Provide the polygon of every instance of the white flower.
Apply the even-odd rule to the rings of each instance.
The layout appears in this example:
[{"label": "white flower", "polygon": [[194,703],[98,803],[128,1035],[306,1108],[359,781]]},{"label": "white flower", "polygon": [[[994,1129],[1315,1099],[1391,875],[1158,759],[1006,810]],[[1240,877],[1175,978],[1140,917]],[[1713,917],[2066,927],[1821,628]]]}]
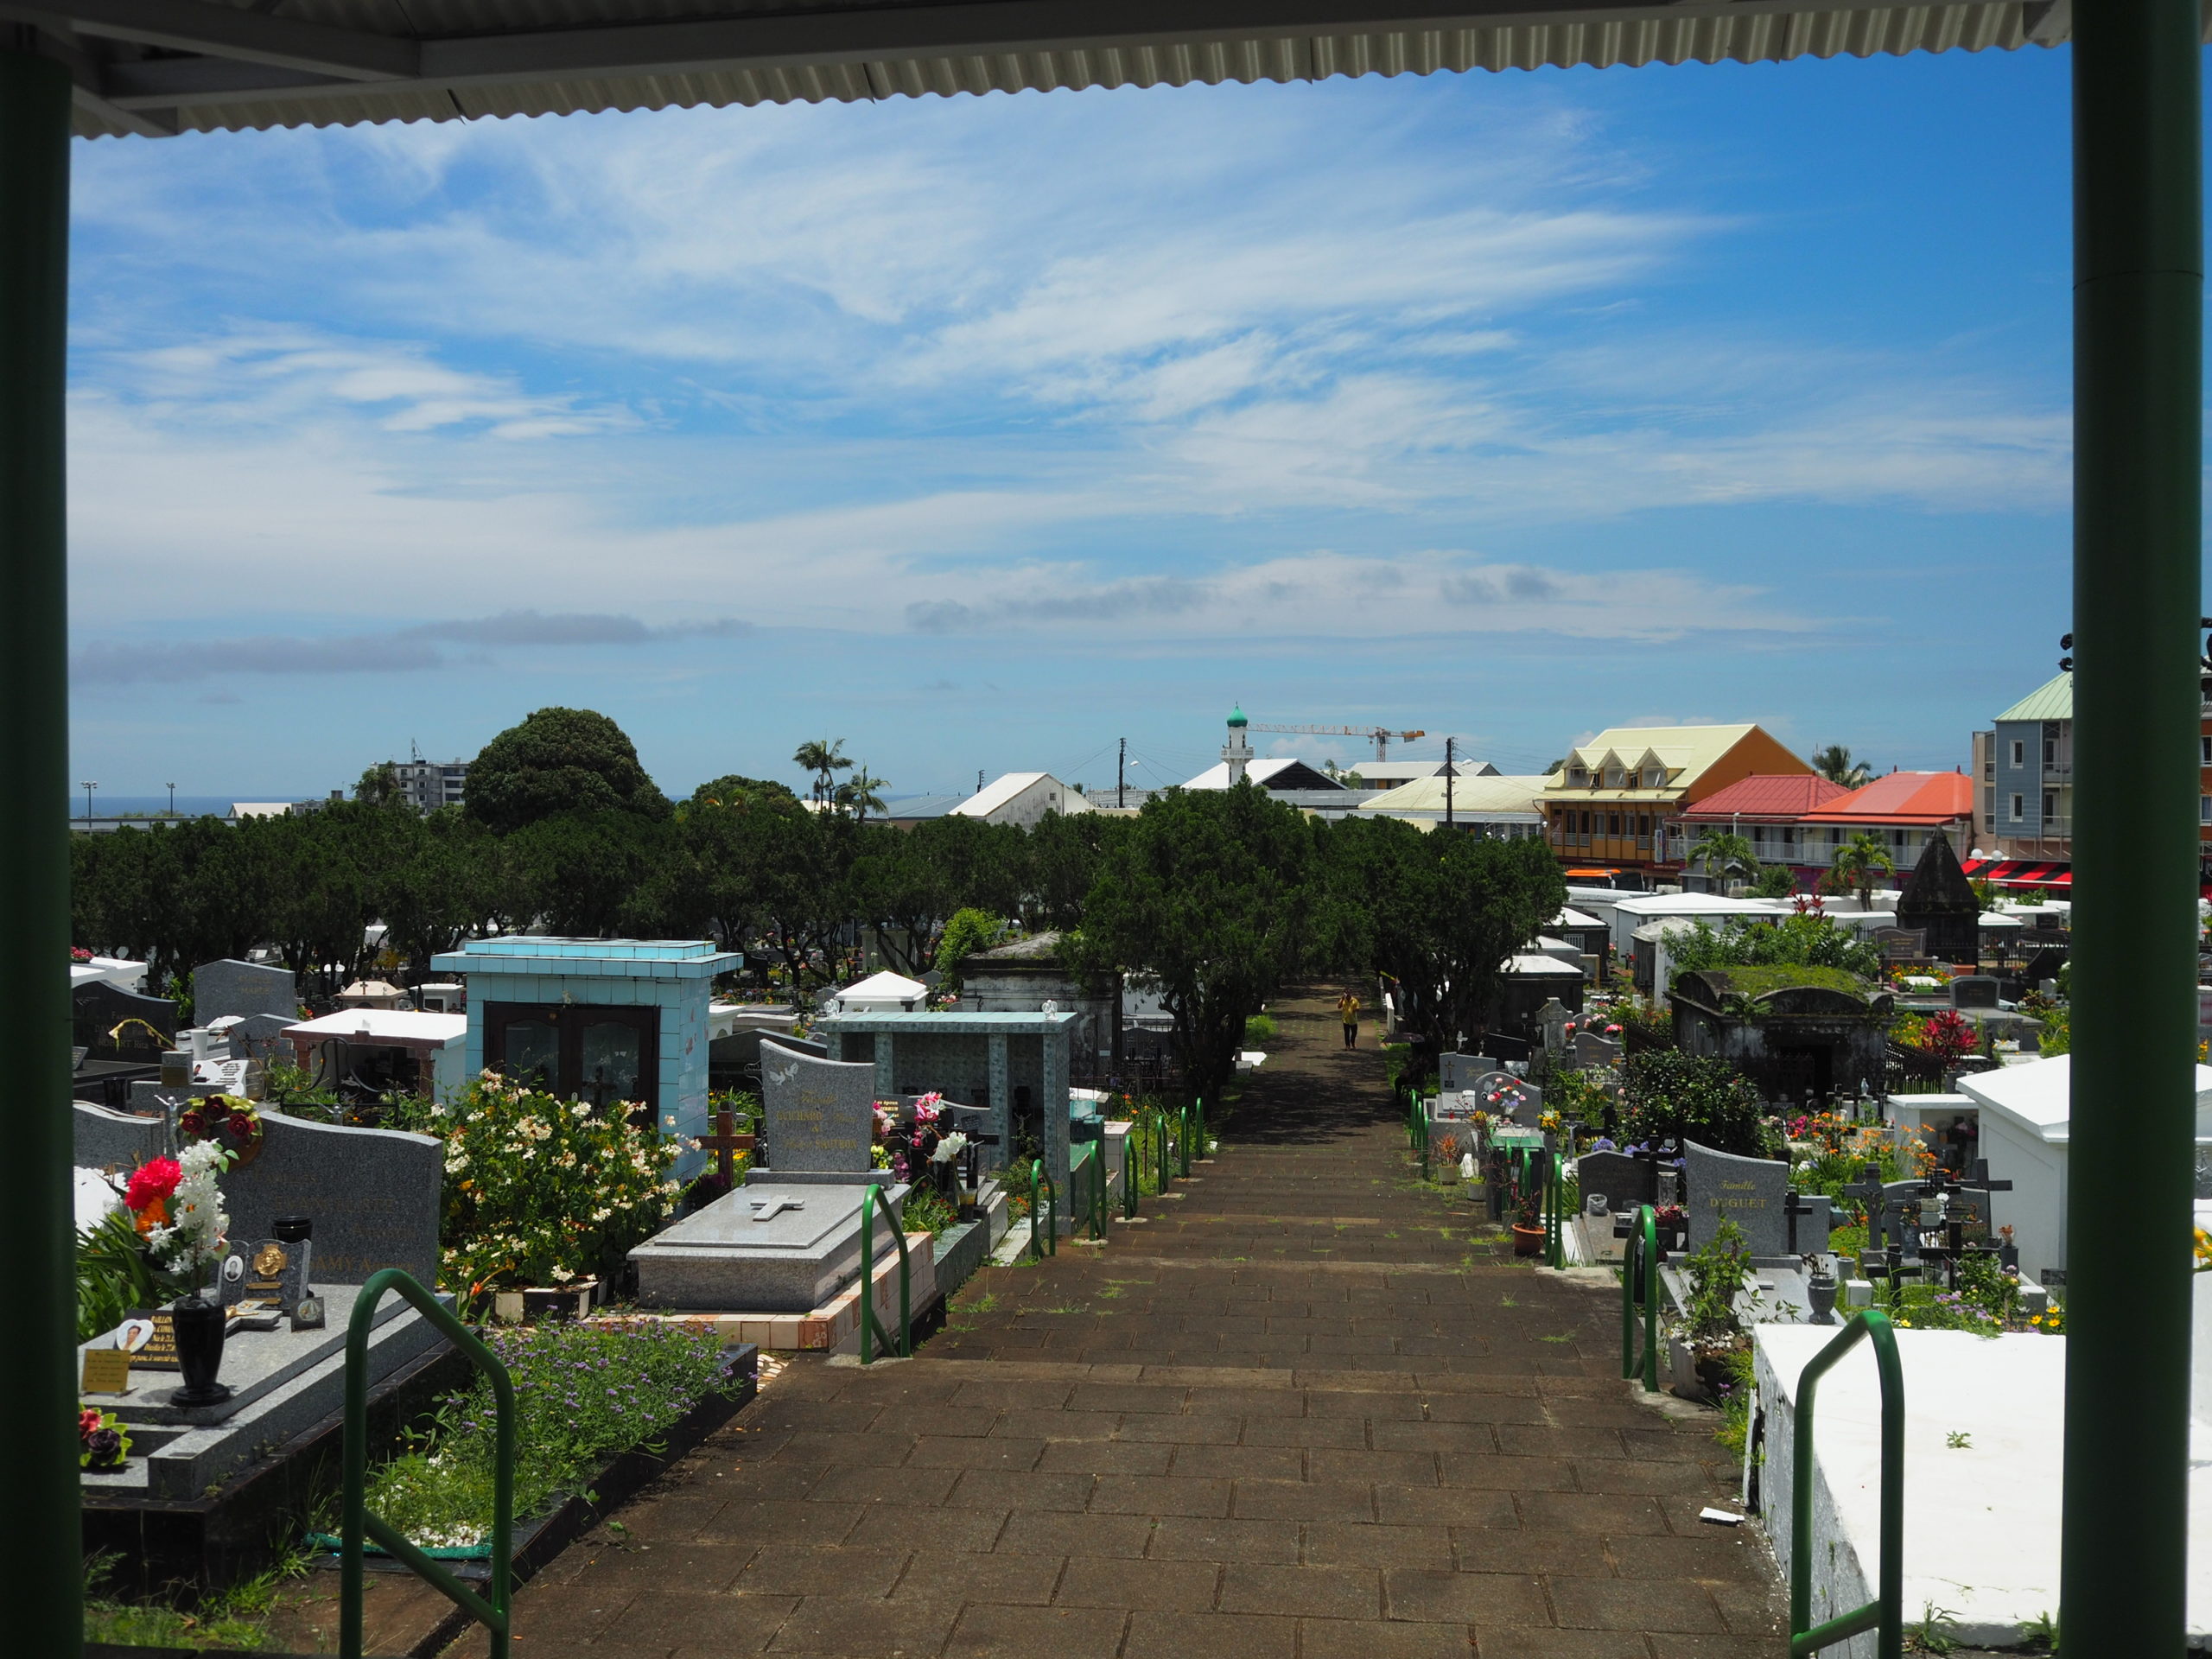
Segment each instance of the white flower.
[{"label": "white flower", "polygon": [[969,1142],[969,1137],[963,1132],[956,1131],[941,1137],[931,1154],[931,1161],[939,1164],[950,1163],[964,1151]]}]

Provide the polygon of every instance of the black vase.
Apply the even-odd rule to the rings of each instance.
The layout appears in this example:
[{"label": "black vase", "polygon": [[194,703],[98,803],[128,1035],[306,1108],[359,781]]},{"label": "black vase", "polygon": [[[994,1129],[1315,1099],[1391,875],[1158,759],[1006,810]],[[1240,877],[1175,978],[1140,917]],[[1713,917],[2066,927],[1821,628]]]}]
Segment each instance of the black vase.
[{"label": "black vase", "polygon": [[1811,1308],[1809,1323],[1818,1325],[1829,1325],[1835,1323],[1834,1313],[1839,1287],[1836,1280],[1831,1275],[1817,1273],[1808,1279],[1808,1288]]},{"label": "black vase", "polygon": [[227,1316],[224,1307],[196,1295],[174,1303],[171,1311],[176,1354],[185,1385],[169,1394],[170,1404],[184,1408],[212,1406],[229,1400],[233,1390],[216,1380],[220,1367]]}]

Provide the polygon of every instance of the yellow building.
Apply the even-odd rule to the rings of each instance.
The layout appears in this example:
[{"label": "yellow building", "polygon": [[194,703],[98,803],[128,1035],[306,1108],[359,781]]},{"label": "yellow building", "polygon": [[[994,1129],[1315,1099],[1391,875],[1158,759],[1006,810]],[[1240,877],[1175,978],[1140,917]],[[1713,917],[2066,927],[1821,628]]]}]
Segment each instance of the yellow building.
[{"label": "yellow building", "polygon": [[1571,751],[1560,769],[1547,776],[1541,800],[1550,845],[1570,870],[1679,868],[1681,848],[1671,845],[1665,821],[1711,794],[1750,775],[1809,775],[1814,769],[1756,724],[1612,728]]}]

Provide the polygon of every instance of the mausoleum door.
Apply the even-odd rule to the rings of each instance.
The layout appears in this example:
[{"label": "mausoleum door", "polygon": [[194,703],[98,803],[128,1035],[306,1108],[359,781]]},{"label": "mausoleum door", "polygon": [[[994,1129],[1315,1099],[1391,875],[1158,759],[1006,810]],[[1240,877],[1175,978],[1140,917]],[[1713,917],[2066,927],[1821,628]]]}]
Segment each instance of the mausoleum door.
[{"label": "mausoleum door", "polygon": [[485,1065],[518,1081],[566,1098],[583,1099],[602,1112],[617,1102],[632,1103],[641,1121],[650,1121],[658,1106],[658,1009],[650,1007],[487,1003],[485,1013]]}]

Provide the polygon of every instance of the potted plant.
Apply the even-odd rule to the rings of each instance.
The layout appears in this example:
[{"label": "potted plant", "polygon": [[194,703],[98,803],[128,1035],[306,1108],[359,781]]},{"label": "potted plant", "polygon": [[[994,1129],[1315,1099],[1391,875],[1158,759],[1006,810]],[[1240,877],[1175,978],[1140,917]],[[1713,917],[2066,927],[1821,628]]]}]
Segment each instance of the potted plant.
[{"label": "potted plant", "polygon": [[1729,1355],[1746,1339],[1734,1303],[1744,1289],[1751,1257],[1747,1236],[1736,1223],[1723,1219],[1713,1240],[1686,1259],[1684,1268],[1688,1288],[1683,1338],[1700,1387],[1709,1398],[1730,1382]]},{"label": "potted plant", "polygon": [[1541,1191],[1532,1186],[1522,1186],[1516,1192],[1514,1219],[1511,1225],[1515,1255],[1520,1257],[1533,1256],[1541,1253],[1545,1241],[1545,1230],[1541,1219]]}]

